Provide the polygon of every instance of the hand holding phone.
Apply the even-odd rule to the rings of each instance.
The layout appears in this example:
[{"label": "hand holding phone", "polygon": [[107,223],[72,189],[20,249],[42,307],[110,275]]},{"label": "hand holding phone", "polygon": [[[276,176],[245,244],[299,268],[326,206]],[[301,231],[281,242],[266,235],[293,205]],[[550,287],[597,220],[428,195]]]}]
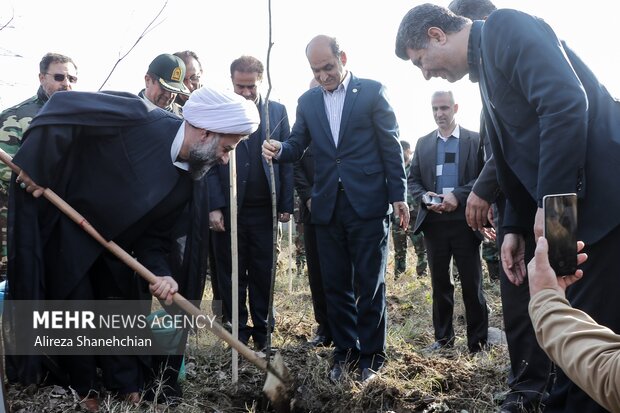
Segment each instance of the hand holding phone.
[{"label": "hand holding phone", "polygon": [[543,233],[548,242],[549,250],[549,260],[550,264],[557,276],[571,275],[575,274],[577,267],[577,196],[574,192],[567,194],[558,194],[543,196],[543,202],[544,222]]},{"label": "hand holding phone", "polygon": [[433,195],[429,195],[429,193],[425,193],[422,197],[422,200],[424,204],[429,205],[434,205],[441,204],[443,201],[441,197],[439,196]]}]

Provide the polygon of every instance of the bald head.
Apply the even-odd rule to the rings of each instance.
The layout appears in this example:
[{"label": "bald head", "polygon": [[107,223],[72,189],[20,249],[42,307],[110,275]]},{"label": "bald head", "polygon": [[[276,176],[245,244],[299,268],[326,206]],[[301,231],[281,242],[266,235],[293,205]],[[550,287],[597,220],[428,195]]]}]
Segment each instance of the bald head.
[{"label": "bald head", "polygon": [[343,81],[347,73],[344,67],[346,64],[346,54],[341,50],[337,40],[333,37],[322,35],[318,35],[309,42],[306,48],[306,55],[316,80],[326,91],[334,91]]}]

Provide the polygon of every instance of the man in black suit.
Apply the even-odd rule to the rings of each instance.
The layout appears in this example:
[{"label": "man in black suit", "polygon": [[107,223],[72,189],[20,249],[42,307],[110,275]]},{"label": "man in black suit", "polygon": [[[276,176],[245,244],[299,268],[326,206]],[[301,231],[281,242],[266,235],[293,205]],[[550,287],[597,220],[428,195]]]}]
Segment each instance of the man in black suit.
[{"label": "man in black suit", "polygon": [[[261,127],[238,146],[235,152],[237,164],[237,183],[239,288],[239,339],[246,344],[251,336],[256,349],[261,351],[265,348],[270,331],[268,311],[273,251],[273,231],[271,185],[268,163],[261,155],[261,146],[266,137],[266,122],[263,121],[265,102],[259,92],[264,70],[263,64],[254,56],[242,56],[232,62],[230,68],[231,80],[235,92],[258,107],[261,118]],[[213,234],[218,284],[223,306],[224,319],[232,320],[232,277],[230,214],[230,174],[228,165],[219,165],[208,173],[209,189],[210,224]],[[279,222],[288,222],[293,211],[293,167],[289,164],[274,164],[276,202]],[[278,102],[269,101],[270,139],[284,141],[289,137],[290,129],[286,108]],[[253,326],[248,326],[248,312],[246,297]]]},{"label": "man in black suit", "polygon": [[401,218],[401,225],[406,229],[409,221],[409,212],[405,197],[406,181],[402,151],[398,138],[398,127],[394,113],[386,97],[384,86],[373,80],[357,78],[345,69],[347,57],[334,38],[319,34],[306,47],[306,56],[316,79],[320,86],[307,91],[299,98],[296,119],[289,140],[283,143],[273,141],[263,143],[263,155],[269,159],[277,159],[281,162],[293,162],[299,159],[311,143],[315,161],[315,175],[311,198],[312,221],[316,226],[324,288],[326,293],[328,317],[335,346],[333,367],[329,377],[335,381],[340,380],[347,362],[358,362],[363,382],[372,379],[385,362],[385,343],[387,326],[385,292],[385,277],[389,223],[388,219],[393,207]]},{"label": "man in black suit", "polygon": [[[616,255],[620,245],[620,191],[609,190],[617,184],[612,172],[620,158],[620,106],[583,62],[554,32],[542,19],[514,10],[502,9],[492,13],[486,21],[471,21],[439,6],[424,4],[411,9],[401,22],[396,41],[396,54],[420,68],[426,78],[443,77],[454,83],[466,75],[479,84],[499,184],[508,201],[503,218],[505,234],[502,246],[502,264],[511,282],[521,286],[525,277],[525,234],[533,229],[535,237],[542,235],[543,214],[541,201],[545,195],[561,193],[578,193],[578,239],[584,240],[589,260],[581,266],[587,279],[570,287],[567,296],[572,305],[587,312],[599,323],[608,326],[616,332],[620,331],[619,304],[616,296],[620,286],[620,278],[613,276],[617,266]],[[558,370],[558,376],[544,410],[550,412],[595,412],[606,411]]]},{"label": "man in black suit", "polygon": [[[510,370],[508,378],[509,391],[501,405],[501,413],[524,412],[537,412],[544,401],[550,384],[549,375],[551,368],[551,362],[537,342],[534,330],[528,316],[529,290],[527,277],[521,285],[515,285],[507,278],[502,266],[499,264],[499,276],[503,318],[510,363]],[[499,249],[502,245],[504,234],[502,217],[505,209],[505,197],[499,188],[495,166],[483,114],[481,118],[480,133],[481,140],[484,144],[483,152],[486,162],[467,200],[466,217],[471,228],[482,230],[486,224],[489,209],[493,208],[496,231],[497,235],[496,242]],[[496,8],[490,0],[453,0],[448,8],[455,13],[473,20],[485,20]],[[525,244],[525,261],[527,262],[533,257],[534,245],[534,231],[528,231],[524,234]]]},{"label": "man in black suit", "polygon": [[[470,231],[465,219],[465,203],[481,167],[478,157],[479,134],[458,126],[455,119],[458,108],[451,91],[439,91],[434,93],[431,102],[433,114],[438,129],[421,138],[417,142],[408,182],[413,199],[421,199],[421,206],[414,228],[415,233],[423,231],[431,276],[433,301],[433,323],[436,341],[430,347],[431,351],[453,346],[455,337],[453,326],[454,285],[450,275],[450,261],[453,256],[460,275],[467,325],[467,345],[470,352],[478,352],[487,344],[488,314],[482,287],[482,272],[479,248],[481,240],[480,233]],[[435,202],[428,202],[428,197],[439,197]]]}]

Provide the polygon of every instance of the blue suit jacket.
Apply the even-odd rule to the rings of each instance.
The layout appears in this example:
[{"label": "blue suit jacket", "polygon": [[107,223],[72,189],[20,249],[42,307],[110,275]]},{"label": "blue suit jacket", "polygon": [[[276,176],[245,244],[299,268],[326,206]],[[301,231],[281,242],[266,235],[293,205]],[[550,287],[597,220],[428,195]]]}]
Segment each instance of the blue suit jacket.
[{"label": "blue suit jacket", "polygon": [[315,161],[314,185],[312,191],[312,223],[323,225],[328,224],[333,214],[340,180],[356,213],[364,220],[388,215],[392,211],[391,203],[406,200],[406,179],[402,151],[398,138],[398,125],[393,111],[386,98],[384,87],[378,82],[352,76],[347,89],[342,115],[338,145],[334,144],[324,105],[323,89],[319,87],[309,90],[299,98],[295,123],[288,141],[283,143],[279,162],[293,162],[301,158],[306,148],[311,145]]},{"label": "blue suit jacket", "polygon": [[574,52],[558,39],[554,32],[543,20],[518,11],[503,9],[491,14],[485,23],[475,22],[470,37],[472,49],[482,60],[473,56],[470,72],[473,80],[480,76],[480,89],[487,103],[484,108],[500,184],[509,201],[506,210],[504,226],[518,226],[529,229],[533,223],[533,216],[544,195],[558,193],[577,192],[579,196],[578,215],[579,224],[578,237],[588,243],[596,242],[620,223],[620,191],[615,190],[616,184],[615,172],[620,160],[620,105],[597,80],[595,76]]},{"label": "blue suit jacket", "polygon": [[[230,193],[229,164],[214,167],[208,172],[209,206],[211,211],[228,207]],[[274,162],[274,170],[276,190],[277,206],[277,212],[293,213],[293,166],[287,164],[279,165]],[[271,138],[282,142],[289,138],[290,128],[286,108],[282,104],[269,100],[269,109]],[[245,196],[249,170],[249,159],[250,153],[246,141],[241,142],[237,147],[235,153],[237,164],[237,201],[238,207],[242,207]],[[263,121],[264,113],[264,103],[261,97],[259,105],[261,120],[260,128],[252,136],[259,133],[261,144],[266,138],[266,125]],[[258,153],[268,183],[271,188],[269,168],[265,159]]]},{"label": "blue suit jacket", "polygon": [[[431,133],[419,139],[416,146],[408,179],[409,189],[413,198],[421,205],[413,230],[418,233],[422,224],[429,214],[428,210],[421,200],[422,195],[429,191],[435,192],[437,176],[436,170],[437,150],[437,129]],[[459,147],[459,160],[458,185],[454,188],[453,193],[460,203],[455,211],[439,215],[432,213],[435,218],[442,220],[465,220],[465,207],[467,199],[483,165],[478,155],[479,143],[479,134],[464,128],[460,126]]]}]

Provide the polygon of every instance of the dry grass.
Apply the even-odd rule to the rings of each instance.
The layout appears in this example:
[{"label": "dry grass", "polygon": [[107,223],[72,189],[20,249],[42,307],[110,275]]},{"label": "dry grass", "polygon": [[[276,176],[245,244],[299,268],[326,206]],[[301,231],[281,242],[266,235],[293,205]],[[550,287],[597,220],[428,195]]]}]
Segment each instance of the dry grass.
[{"label": "dry grass", "polygon": [[[314,324],[309,288],[305,277],[294,276],[290,293],[287,271],[287,249],[285,245],[281,257],[276,289],[275,306],[277,311],[276,328],[273,338],[274,347],[283,355],[295,383],[294,412],[491,412],[496,410],[505,390],[508,357],[505,345],[498,345],[475,356],[470,356],[466,348],[464,310],[457,282],[455,314],[456,343],[453,349],[430,355],[424,353],[423,349],[433,342],[431,310],[430,279],[413,276],[415,255],[410,253],[407,273],[395,280],[390,265],[387,277],[389,327],[387,352],[388,362],[380,379],[363,386],[352,378],[334,386],[327,378],[330,365],[331,349],[313,349],[305,343],[312,335]],[[183,384],[184,397],[176,407],[144,404],[137,408],[109,399],[104,399],[105,412],[153,412],[158,411],[193,412],[262,412],[270,410],[261,393],[265,375],[248,362],[241,360],[238,385],[231,384],[230,351],[212,336],[190,339],[186,357],[186,379]],[[22,389],[12,385],[9,389],[8,399],[13,412],[65,412],[78,410],[78,400],[71,392],[57,387]],[[485,278],[485,291],[491,312],[490,327],[502,328],[499,286]]]}]

